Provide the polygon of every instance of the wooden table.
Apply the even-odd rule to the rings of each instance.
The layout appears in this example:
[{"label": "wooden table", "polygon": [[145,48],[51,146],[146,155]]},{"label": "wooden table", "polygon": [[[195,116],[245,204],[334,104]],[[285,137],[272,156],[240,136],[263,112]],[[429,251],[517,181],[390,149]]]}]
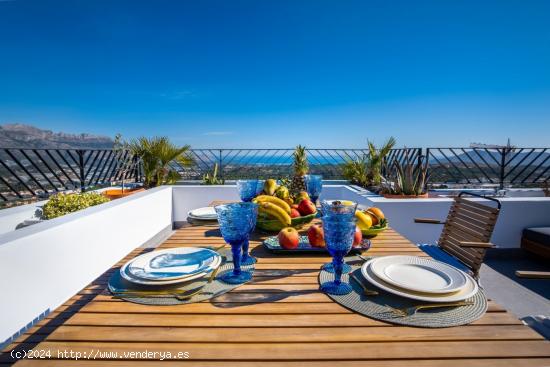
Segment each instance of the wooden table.
[{"label": "wooden table", "polygon": [[[256,235],[251,242],[252,253],[258,260],[253,281],[212,301],[178,306],[149,306],[135,304],[111,298],[105,290],[107,278],[116,268],[111,269],[56,310],[7,349],[15,347],[51,351],[53,359],[19,361],[16,366],[158,366],[158,359],[137,360],[131,356],[121,357],[123,352],[189,352],[189,360],[163,361],[164,365],[187,364],[206,366],[255,366],[268,367],[278,365],[303,366],[461,366],[550,366],[550,343],[494,302],[489,302],[489,310],[481,319],[468,326],[439,329],[430,329],[394,326],[356,314],[335,303],[318,290],[317,276],[322,263],[329,261],[327,256],[294,257],[268,254],[261,246],[261,236]],[[160,248],[224,244],[218,230],[211,227],[192,226],[179,229]],[[367,254],[376,256],[399,254],[427,256],[397,232],[390,229],[373,240],[373,247]],[[58,351],[93,353],[118,352],[118,361],[58,359]],[[144,250],[137,249],[119,262],[119,266]]]}]

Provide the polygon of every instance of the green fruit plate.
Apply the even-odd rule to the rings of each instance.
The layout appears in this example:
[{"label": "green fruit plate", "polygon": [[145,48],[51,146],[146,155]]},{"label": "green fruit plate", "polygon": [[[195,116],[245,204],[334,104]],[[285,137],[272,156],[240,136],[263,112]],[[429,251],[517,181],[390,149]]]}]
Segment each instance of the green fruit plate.
[{"label": "green fruit plate", "polygon": [[[266,217],[258,217],[256,225],[256,228],[268,232],[278,232],[282,229],[286,227],[284,224],[277,220],[269,219],[264,218]],[[309,215],[292,218],[291,223],[291,227],[298,228],[312,221],[316,217],[317,213],[314,213]]]},{"label": "green fruit plate", "polygon": [[388,227],[387,222],[385,225],[381,226],[373,226],[368,229],[362,229],[361,231],[364,237],[367,238],[372,238],[376,236],[380,233],[388,229]]}]

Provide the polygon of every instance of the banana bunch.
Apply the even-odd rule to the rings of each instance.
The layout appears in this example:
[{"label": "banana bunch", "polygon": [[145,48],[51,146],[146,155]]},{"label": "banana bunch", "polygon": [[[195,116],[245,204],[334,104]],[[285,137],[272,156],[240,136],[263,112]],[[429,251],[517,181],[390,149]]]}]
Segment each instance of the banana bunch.
[{"label": "banana bunch", "polygon": [[291,209],[289,205],[284,201],[276,197],[267,195],[261,195],[253,199],[253,202],[259,204],[259,212],[263,213],[269,216],[273,217],[278,220],[282,223],[287,226],[291,225],[291,219],[290,215]]}]

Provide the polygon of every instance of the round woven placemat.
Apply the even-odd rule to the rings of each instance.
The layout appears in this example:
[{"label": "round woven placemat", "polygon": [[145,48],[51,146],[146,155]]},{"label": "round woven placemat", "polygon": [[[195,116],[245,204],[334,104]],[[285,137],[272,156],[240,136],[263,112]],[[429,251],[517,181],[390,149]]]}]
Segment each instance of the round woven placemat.
[{"label": "round woven placemat", "polygon": [[[108,284],[108,288],[110,292],[132,291],[165,290],[169,292],[189,293],[202,287],[201,292],[187,299],[179,299],[172,295],[150,297],[126,296],[118,298],[134,303],[146,305],[176,305],[194,303],[211,299],[217,297],[234,289],[242,284],[229,284],[219,280],[220,276],[224,273],[234,269],[230,253],[220,253],[222,256],[222,263],[215,279],[210,283],[207,282],[211,274],[208,274],[204,277],[187,283],[165,286],[147,286],[135,284],[123,279],[118,270],[110,277]],[[254,265],[244,265],[240,268],[247,271],[254,272]]]},{"label": "round woven placemat", "polygon": [[[327,295],[334,301],[351,310],[368,317],[390,323],[409,326],[432,328],[439,328],[456,326],[468,324],[482,317],[487,309],[487,300],[481,289],[472,297],[466,301],[473,301],[472,305],[450,308],[441,308],[421,310],[411,316],[398,317],[392,312],[392,308],[410,307],[428,303],[421,301],[417,301],[397,296],[371,285],[363,276],[359,266],[352,266],[352,273],[369,288],[378,290],[379,294],[375,296],[365,296],[361,287],[347,274],[342,274],[342,280],[348,282],[354,290],[350,294],[341,296],[335,295]],[[321,270],[319,277],[320,284],[334,279],[334,274]]]}]

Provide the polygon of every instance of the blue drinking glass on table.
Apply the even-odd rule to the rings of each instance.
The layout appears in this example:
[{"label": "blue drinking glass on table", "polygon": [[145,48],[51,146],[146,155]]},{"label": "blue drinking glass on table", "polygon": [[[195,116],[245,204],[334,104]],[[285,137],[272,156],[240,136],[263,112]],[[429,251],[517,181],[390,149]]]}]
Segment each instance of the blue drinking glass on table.
[{"label": "blue drinking glass on table", "polygon": [[254,227],[256,223],[258,209],[258,205],[254,203],[246,203],[243,202],[220,205],[215,207],[218,218],[221,233],[225,241],[230,244],[231,248],[234,268],[233,270],[220,275],[220,279],[225,282],[231,284],[241,284],[249,281],[252,277],[252,273],[241,269],[241,249],[244,243],[248,242],[250,233]]},{"label": "blue drinking glass on table", "polygon": [[[351,201],[345,200],[322,200],[321,203],[321,209],[323,222],[325,218],[343,222],[350,221],[355,219],[355,212],[357,207],[357,203]],[[328,272],[332,273],[334,272],[333,263],[331,262],[323,265],[322,269]],[[351,266],[347,264],[343,264],[343,272],[348,274],[351,270]]]},{"label": "blue drinking glass on table", "polygon": [[344,295],[349,293],[353,290],[349,283],[342,282],[341,278],[343,272],[344,258],[352,248],[354,234],[356,227],[356,221],[354,218],[349,220],[342,220],[342,218],[337,218],[323,217],[323,227],[326,247],[331,256],[333,257],[332,264],[334,271],[334,281],[326,282],[321,285],[321,290],[326,293],[334,295]]},{"label": "blue drinking glass on table", "polygon": [[307,175],[306,178],[306,185],[308,194],[311,200],[314,204],[316,204],[322,190],[322,176],[320,175]]},{"label": "blue drinking glass on table", "polygon": [[[242,248],[241,265],[251,265],[257,262],[257,260],[253,257],[249,255],[249,238],[247,238],[247,240],[243,242]],[[248,220],[249,221],[250,229],[249,233],[253,232],[255,228],[257,217],[257,211],[255,212],[251,212],[246,215],[249,215]]]},{"label": "blue drinking glass on table", "polygon": [[249,202],[256,197],[257,193],[258,180],[238,180],[237,182],[237,186],[241,200],[244,202]]}]

